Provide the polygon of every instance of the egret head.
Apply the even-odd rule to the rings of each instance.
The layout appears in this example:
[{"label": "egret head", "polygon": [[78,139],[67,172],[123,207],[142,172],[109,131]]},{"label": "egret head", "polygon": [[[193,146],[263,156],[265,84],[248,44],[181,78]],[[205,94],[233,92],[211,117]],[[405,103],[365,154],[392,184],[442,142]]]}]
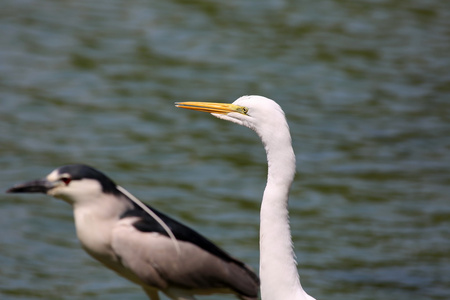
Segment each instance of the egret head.
[{"label": "egret head", "polygon": [[44,178],[15,185],[6,192],[11,193],[44,193],[63,200],[71,204],[78,203],[84,201],[88,201],[97,195],[104,193],[117,193],[116,184],[104,174],[97,170],[86,165],[78,164],[73,164],[60,167],[56,169]]},{"label": "egret head", "polygon": [[180,102],[176,103],[176,107],[208,112],[218,118],[236,123],[250,128],[258,133],[263,138],[275,133],[279,132],[280,127],[288,127],[283,110],[281,108],[276,102],[268,98],[261,96],[251,95],[249,96],[242,96],[230,104],[221,103],[199,102]]}]

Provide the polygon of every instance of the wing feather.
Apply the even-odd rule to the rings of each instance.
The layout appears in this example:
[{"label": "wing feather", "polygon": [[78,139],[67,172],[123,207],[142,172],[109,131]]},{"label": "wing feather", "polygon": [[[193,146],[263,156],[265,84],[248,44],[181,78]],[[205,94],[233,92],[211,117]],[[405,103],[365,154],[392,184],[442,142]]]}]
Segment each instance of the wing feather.
[{"label": "wing feather", "polygon": [[163,228],[143,211],[138,209],[131,210],[124,214],[113,232],[113,250],[119,257],[122,264],[138,277],[142,284],[146,284],[164,289],[172,286],[196,290],[203,289],[202,293],[216,292],[220,290],[225,291],[233,291],[246,296],[256,297],[259,287],[259,278],[245,264],[233,258],[214,244],[195,231],[156,210],[151,208],[169,227],[177,239],[181,251],[178,253],[172,242]]}]

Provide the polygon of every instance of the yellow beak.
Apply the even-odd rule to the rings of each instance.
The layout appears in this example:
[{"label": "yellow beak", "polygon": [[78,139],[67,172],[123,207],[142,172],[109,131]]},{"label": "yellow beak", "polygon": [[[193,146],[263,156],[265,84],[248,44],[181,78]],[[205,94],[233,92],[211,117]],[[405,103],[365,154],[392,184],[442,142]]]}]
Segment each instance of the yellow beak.
[{"label": "yellow beak", "polygon": [[248,110],[246,107],[236,105],[232,104],[221,103],[203,102],[176,102],[175,105],[177,107],[205,112],[223,114],[227,114],[233,112],[241,113],[242,114],[246,114]]}]

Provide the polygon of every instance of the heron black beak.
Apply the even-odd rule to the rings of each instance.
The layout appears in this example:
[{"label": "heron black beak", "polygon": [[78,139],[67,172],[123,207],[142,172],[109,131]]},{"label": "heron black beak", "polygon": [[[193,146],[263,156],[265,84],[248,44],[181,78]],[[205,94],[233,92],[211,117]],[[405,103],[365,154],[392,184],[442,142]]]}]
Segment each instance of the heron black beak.
[{"label": "heron black beak", "polygon": [[175,105],[176,107],[194,110],[206,112],[210,113],[225,114],[235,112],[243,114],[247,114],[248,109],[245,107],[232,104],[223,103],[201,102],[176,102]]},{"label": "heron black beak", "polygon": [[51,182],[46,179],[38,179],[40,180],[35,180],[15,185],[6,191],[8,193],[42,193],[46,194],[49,190],[56,186]]}]

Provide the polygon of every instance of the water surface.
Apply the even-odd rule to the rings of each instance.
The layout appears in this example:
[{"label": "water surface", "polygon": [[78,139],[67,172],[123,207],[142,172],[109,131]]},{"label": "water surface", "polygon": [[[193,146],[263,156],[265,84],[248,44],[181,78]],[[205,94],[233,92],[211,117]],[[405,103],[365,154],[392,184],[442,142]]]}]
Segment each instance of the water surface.
[{"label": "water surface", "polygon": [[[174,101],[231,101],[244,94],[259,94],[275,99],[285,110],[291,128],[298,169],[290,200],[292,231],[303,287],[317,299],[448,299],[450,295],[450,208],[449,204],[450,184],[450,4],[446,1],[300,1],[101,1],[3,0],[0,15],[0,185],[4,191],[16,182],[41,177],[62,164],[77,162],[94,165],[144,201],[196,229],[241,260],[258,270],[258,212],[266,174],[265,154],[254,132],[201,113],[175,109]],[[71,208],[63,202],[41,195],[2,195],[0,203],[0,299],[146,299],[140,289],[99,265],[80,248],[74,232]],[[235,299],[230,296],[211,296],[204,299]]]}]

